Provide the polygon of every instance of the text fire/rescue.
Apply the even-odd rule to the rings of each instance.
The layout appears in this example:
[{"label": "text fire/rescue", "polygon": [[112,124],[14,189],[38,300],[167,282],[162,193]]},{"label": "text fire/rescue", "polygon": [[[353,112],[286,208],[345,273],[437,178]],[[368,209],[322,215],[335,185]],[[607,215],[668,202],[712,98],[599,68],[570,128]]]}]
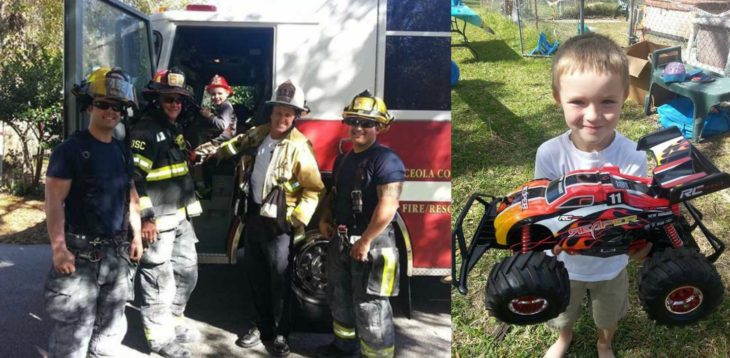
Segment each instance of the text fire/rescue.
[{"label": "text fire/rescue", "polygon": [[420,213],[437,214],[450,214],[453,212],[450,204],[421,203],[410,203],[402,202],[400,206],[404,214],[412,213],[416,214]]}]

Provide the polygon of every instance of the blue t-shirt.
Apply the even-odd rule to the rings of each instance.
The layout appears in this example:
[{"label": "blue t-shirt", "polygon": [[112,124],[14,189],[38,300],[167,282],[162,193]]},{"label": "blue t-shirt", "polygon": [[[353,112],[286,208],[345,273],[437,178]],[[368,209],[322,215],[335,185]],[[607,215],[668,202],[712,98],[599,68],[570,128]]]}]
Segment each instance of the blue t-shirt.
[{"label": "blue t-shirt", "polygon": [[403,162],[395,152],[390,149],[375,142],[371,147],[360,153],[351,152],[340,159],[335,172],[338,177],[336,181],[336,189],[337,193],[334,213],[336,225],[344,224],[353,230],[355,222],[353,215],[351,193],[354,189],[357,169],[367,159],[362,171],[364,177],[361,184],[363,207],[363,211],[357,223],[357,233],[362,233],[367,226],[378,202],[377,186],[397,182],[403,182],[405,178],[405,168]]},{"label": "blue t-shirt", "polygon": [[[110,236],[123,231],[124,212],[133,166],[130,150],[115,139],[107,144],[96,139],[87,131],[81,131],[65,141],[52,152],[47,171],[47,177],[51,177],[72,180],[71,188],[65,202],[65,212],[66,230],[78,234]],[[84,173],[85,166],[91,173]],[[89,182],[84,178],[90,175]],[[83,140],[88,144],[82,145]]]}]

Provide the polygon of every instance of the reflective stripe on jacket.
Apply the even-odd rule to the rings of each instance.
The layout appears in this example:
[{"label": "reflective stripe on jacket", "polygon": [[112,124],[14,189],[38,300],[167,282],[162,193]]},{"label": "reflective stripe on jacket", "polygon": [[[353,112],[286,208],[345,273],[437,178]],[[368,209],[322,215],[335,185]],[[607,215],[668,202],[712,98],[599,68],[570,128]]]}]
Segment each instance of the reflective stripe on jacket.
[{"label": "reflective stripe on jacket", "polygon": [[[202,213],[201,205],[195,196],[193,180],[189,173],[185,140],[179,128],[165,119],[160,112],[156,116],[154,112],[145,114],[132,130],[130,136],[130,142],[134,163],[134,172],[133,176],[137,190],[140,196],[140,204],[143,218],[181,218],[197,216]],[[168,226],[166,222],[161,226],[158,222],[158,229],[164,229]]]}]

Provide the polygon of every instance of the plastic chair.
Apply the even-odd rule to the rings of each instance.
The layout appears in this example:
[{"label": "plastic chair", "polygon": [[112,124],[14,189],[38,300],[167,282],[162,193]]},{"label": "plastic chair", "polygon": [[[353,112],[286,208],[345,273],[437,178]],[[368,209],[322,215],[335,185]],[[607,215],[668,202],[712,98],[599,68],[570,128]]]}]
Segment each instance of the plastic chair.
[{"label": "plastic chair", "polygon": [[549,42],[545,33],[541,32],[538,39],[538,43],[536,47],[528,53],[528,56],[550,56],[556,52],[559,45],[559,41],[557,40],[552,44]]}]

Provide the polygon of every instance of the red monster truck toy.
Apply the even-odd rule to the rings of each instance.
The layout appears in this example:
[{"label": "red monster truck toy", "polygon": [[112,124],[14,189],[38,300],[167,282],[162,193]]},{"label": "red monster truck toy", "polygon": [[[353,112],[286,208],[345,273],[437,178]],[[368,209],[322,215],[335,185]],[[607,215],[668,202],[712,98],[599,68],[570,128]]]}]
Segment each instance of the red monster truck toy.
[{"label": "red monster truck toy", "polygon": [[[558,245],[569,253],[602,257],[624,254],[649,242],[653,244],[650,256],[640,270],[639,295],[642,306],[652,320],[665,325],[684,325],[694,323],[709,314],[721,303],[724,289],[720,276],[712,263],[721,255],[725,246],[702,222],[702,215],[688,200],[730,187],[730,175],[720,171],[687,141],[676,128],[667,128],[640,138],[637,150],[650,150],[658,163],[651,179],[621,174],[617,167],[605,166],[599,169],[573,171],[556,180],[539,179],[530,181],[502,198],[476,193],[470,196],[465,207],[458,216],[452,238],[452,263],[453,283],[463,295],[467,293],[467,275],[486,251],[493,248],[511,250],[514,254],[492,266],[486,286],[486,308],[499,320],[512,324],[534,324],[547,321],[564,311],[569,301],[570,291],[568,274],[562,263],[542,251]],[[467,249],[463,225],[464,219],[475,201],[484,205],[484,212]],[[714,251],[706,257],[701,253],[692,233],[698,227]],[[458,275],[456,268],[456,243],[462,259]],[[688,213],[694,222],[690,225],[683,215]],[[687,210],[680,210],[680,202]]]}]

